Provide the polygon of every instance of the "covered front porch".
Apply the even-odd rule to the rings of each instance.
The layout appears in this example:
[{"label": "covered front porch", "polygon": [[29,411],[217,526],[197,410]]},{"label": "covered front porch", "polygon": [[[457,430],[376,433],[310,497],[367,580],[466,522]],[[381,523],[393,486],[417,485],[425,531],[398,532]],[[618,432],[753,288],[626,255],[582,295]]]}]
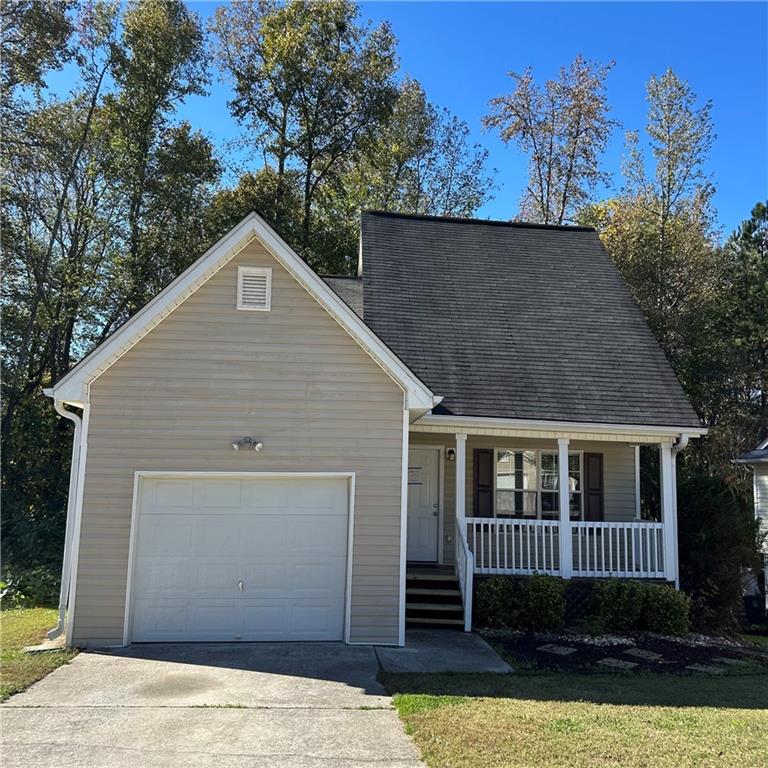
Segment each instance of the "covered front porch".
[{"label": "covered front porch", "polygon": [[[675,455],[688,439],[664,428],[597,427],[592,425],[498,425],[478,419],[448,424],[446,417],[427,417],[411,426],[409,451],[408,562],[453,565],[460,583],[467,625],[471,616],[472,583],[475,575],[505,574],[514,575],[549,574],[565,578],[624,578],[661,580],[678,583],[676,514]],[[652,454],[657,479],[651,503],[641,495],[641,466],[641,450],[646,459]]]}]

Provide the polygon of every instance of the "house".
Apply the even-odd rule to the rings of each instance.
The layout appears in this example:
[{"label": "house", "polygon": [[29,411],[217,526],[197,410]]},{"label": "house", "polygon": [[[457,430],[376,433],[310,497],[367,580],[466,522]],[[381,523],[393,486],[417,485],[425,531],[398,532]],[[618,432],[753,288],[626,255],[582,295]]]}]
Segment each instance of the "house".
[{"label": "house", "polygon": [[[358,278],[318,277],[257,214],[251,214],[48,391],[59,413],[75,424],[61,610],[69,644],[92,646],[151,641],[343,640],[349,643],[404,644],[407,600],[410,619],[470,626],[474,575],[548,573],[567,578],[616,576],[677,581],[675,457],[689,439],[705,432],[632,297],[592,229],[370,213],[363,214]],[[661,521],[640,519],[638,450],[655,445],[660,455]],[[430,613],[430,588],[418,589],[428,565],[459,597],[450,617]]]},{"label": "house", "polygon": [[[756,519],[760,520],[762,529],[768,532],[768,439],[766,439],[753,450],[747,452],[734,459],[734,463],[752,466],[753,474],[753,494]],[[763,581],[764,603],[765,611],[768,616],[768,538],[764,542],[763,556],[764,560]]]}]

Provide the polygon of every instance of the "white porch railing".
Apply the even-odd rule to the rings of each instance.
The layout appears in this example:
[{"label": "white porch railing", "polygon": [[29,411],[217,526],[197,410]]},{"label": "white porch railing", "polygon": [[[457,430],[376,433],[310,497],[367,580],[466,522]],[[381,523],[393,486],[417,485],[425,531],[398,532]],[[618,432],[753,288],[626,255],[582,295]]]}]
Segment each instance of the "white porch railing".
[{"label": "white porch railing", "polygon": [[664,559],[664,524],[640,521],[636,522],[572,522],[574,577],[665,578]]},{"label": "white porch railing", "polygon": [[469,543],[475,558],[475,572],[485,574],[531,574],[536,573],[559,574],[559,522],[552,520],[528,520],[509,518],[467,518]]},{"label": "white porch railing", "polygon": [[[664,524],[649,522],[580,522],[571,522],[570,547],[574,577],[604,578],[610,577],[666,579],[664,563]],[[556,520],[531,520],[511,518],[466,518],[466,540],[474,558],[474,572],[480,574],[496,574],[529,575],[534,573],[560,575],[560,522]],[[457,532],[457,565],[459,561],[459,537]]]}]

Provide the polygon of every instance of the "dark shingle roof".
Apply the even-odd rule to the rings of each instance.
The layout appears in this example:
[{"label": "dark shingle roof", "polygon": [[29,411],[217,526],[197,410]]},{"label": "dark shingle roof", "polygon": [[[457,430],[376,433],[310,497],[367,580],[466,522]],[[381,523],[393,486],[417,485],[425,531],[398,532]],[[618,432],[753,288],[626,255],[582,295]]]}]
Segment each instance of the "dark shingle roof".
[{"label": "dark shingle roof", "polygon": [[340,276],[323,276],[323,279],[332,289],[358,316],[363,317],[363,299],[362,280],[356,277]]},{"label": "dark shingle roof", "polygon": [[768,449],[754,449],[743,454],[733,461],[737,463],[743,463],[747,464],[768,462]]},{"label": "dark shingle roof", "polygon": [[[637,305],[593,230],[579,227],[558,227],[410,216],[369,212],[362,215],[364,320],[444,402],[434,412],[473,416],[686,427],[700,426],[700,422]],[[350,304],[349,284],[345,295],[337,282],[331,285]]]}]

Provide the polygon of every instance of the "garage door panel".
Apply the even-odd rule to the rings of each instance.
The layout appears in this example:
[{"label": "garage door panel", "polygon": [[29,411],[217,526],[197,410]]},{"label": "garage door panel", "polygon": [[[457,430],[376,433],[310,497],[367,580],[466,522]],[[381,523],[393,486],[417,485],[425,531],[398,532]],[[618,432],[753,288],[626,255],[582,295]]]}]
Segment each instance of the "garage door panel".
[{"label": "garage door panel", "polygon": [[288,618],[289,608],[284,600],[253,600],[245,599],[242,604],[242,640],[278,640],[286,638],[289,634]]},{"label": "garage door panel", "polygon": [[138,532],[137,551],[144,556],[159,556],[166,557],[181,556],[186,557],[189,551],[190,539],[190,522],[184,515],[171,515],[165,514],[151,514],[144,516]]},{"label": "garage door panel", "polygon": [[137,599],[134,605],[133,629],[135,637],[157,640],[171,639],[183,635],[187,630],[187,613],[186,600],[152,599]]},{"label": "garage door panel", "polygon": [[[295,553],[320,556],[338,552],[338,540],[347,538],[347,521],[346,516],[342,517],[334,514],[334,509],[319,511],[317,515],[303,515],[291,521],[290,530],[291,543]],[[313,524],[318,518],[322,518],[322,525]]]},{"label": "garage door panel", "polygon": [[343,601],[332,600],[322,603],[297,600],[292,604],[290,618],[290,628],[293,633],[302,635],[312,640],[328,640],[335,639],[343,629]]},{"label": "garage door panel", "polygon": [[239,508],[241,504],[241,492],[242,481],[238,479],[202,479],[195,482],[195,507],[203,509],[212,508],[216,509],[231,508]]},{"label": "garage door panel", "polygon": [[199,637],[203,640],[229,640],[236,639],[240,632],[238,621],[232,622],[232,617],[238,617],[237,603],[236,599],[195,599],[188,602],[187,609],[187,624],[186,631]]},{"label": "garage door panel", "polygon": [[190,564],[187,559],[175,558],[142,557],[138,559],[135,571],[135,584],[136,594],[146,598],[173,598],[186,599],[189,593],[189,586],[191,573]]},{"label": "garage door panel", "polygon": [[338,640],[343,638],[347,537],[347,483],[345,479],[297,478],[198,478],[148,478],[143,481],[138,507],[133,580],[132,637],[134,641],[304,640]]},{"label": "garage door panel", "polygon": [[238,581],[242,578],[240,574],[241,569],[231,560],[221,562],[208,560],[199,560],[189,567],[190,575],[188,582],[187,592],[188,596],[225,597],[231,597],[238,588]]},{"label": "garage door panel", "polygon": [[189,554],[193,557],[230,557],[237,556],[240,547],[243,534],[239,518],[235,516],[215,516],[198,515],[189,517],[190,533],[190,539]]},{"label": "garage door panel", "polygon": [[327,597],[331,595],[338,595],[340,590],[344,590],[345,580],[345,562],[339,560],[335,563],[321,562],[310,563],[298,562],[292,564],[289,583],[292,591],[307,597],[314,595]]},{"label": "garage door panel", "polygon": [[144,513],[150,513],[157,511],[165,511],[170,507],[188,508],[194,506],[194,485],[187,480],[157,479],[146,489]]}]

